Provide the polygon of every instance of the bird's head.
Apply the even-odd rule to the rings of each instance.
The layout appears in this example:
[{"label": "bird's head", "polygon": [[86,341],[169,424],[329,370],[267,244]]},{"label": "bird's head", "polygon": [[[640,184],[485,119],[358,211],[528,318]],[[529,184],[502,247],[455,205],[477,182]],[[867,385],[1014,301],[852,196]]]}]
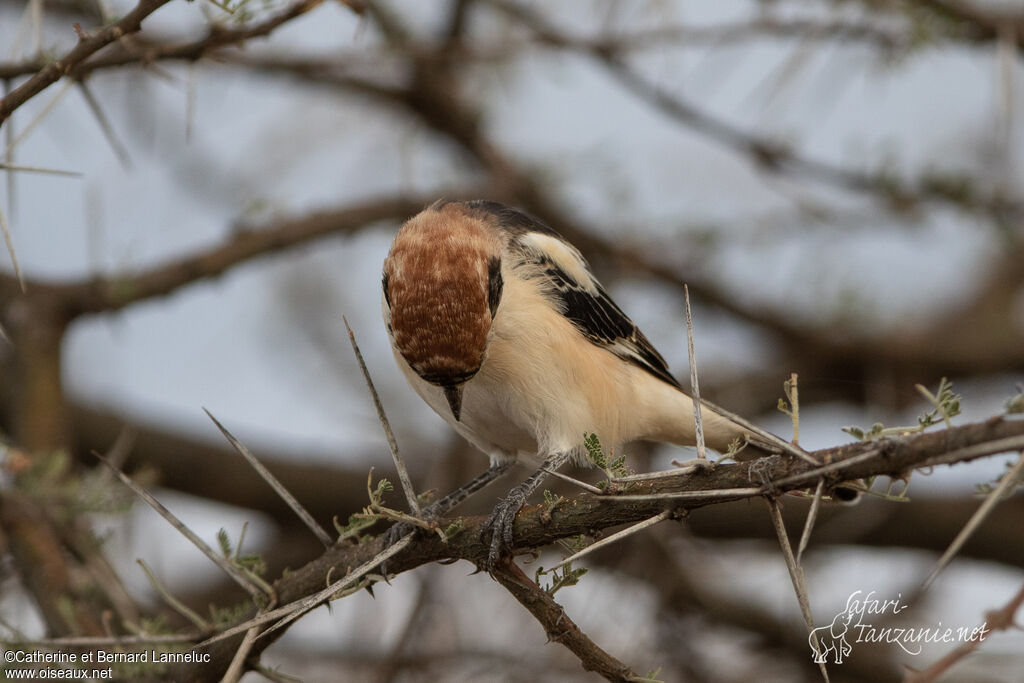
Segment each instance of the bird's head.
[{"label": "bird's head", "polygon": [[499,234],[489,223],[487,216],[460,202],[438,202],[406,222],[397,234],[384,264],[383,287],[385,316],[394,348],[422,379],[443,389],[455,420],[460,420],[463,385],[479,371],[483,361],[492,320],[496,312],[502,291],[501,258],[502,243]]}]

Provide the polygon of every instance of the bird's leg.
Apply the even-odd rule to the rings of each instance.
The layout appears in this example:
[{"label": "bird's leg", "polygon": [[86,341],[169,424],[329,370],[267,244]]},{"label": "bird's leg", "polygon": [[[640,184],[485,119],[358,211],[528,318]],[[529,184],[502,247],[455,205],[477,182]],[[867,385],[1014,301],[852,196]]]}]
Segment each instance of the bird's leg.
[{"label": "bird's leg", "polygon": [[513,526],[517,513],[525,504],[527,499],[539,486],[548,475],[548,470],[555,471],[568,462],[572,454],[571,451],[554,455],[545,460],[540,468],[520,484],[511,490],[503,500],[499,502],[481,528],[481,537],[486,543],[489,534],[490,538],[490,548],[486,564],[488,571],[492,571],[501,557],[510,553],[514,541]]},{"label": "bird's leg", "polygon": [[[422,513],[425,520],[434,520],[444,515],[456,507],[472,495],[484,488],[511,468],[513,463],[509,461],[492,466],[469,482],[423,509]],[[402,522],[391,526],[385,534],[385,548],[389,547],[416,528],[408,522]]]}]

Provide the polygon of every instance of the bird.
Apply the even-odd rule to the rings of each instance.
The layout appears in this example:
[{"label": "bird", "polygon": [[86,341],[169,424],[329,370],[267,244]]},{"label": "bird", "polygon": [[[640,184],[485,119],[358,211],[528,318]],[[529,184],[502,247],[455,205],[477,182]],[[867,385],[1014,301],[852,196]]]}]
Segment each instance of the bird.
[{"label": "bird", "polygon": [[[489,200],[459,201],[439,200],[405,222],[397,232],[382,268],[382,312],[396,363],[415,392],[460,435],[490,458],[490,469],[436,505],[434,511],[446,511],[508,470],[516,460],[544,460],[539,470],[507,493],[482,526],[489,546],[487,565],[490,570],[512,549],[514,516],[549,473],[569,462],[589,466],[584,439],[592,434],[611,452],[632,441],[650,441],[692,446],[696,441],[694,402],[670,371],[664,358],[605,290],[578,249],[550,227],[523,211]],[[744,442],[759,455],[772,452],[771,444],[759,443],[752,431],[705,405],[701,419],[706,446],[723,453]]]}]

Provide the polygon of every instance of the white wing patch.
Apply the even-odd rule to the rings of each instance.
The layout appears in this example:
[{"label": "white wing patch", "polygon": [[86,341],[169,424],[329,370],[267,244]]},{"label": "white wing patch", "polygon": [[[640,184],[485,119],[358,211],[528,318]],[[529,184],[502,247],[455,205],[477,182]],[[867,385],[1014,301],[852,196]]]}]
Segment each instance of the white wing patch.
[{"label": "white wing patch", "polygon": [[543,254],[578,286],[592,295],[598,296],[598,286],[579,252],[562,240],[547,234],[536,232],[529,232],[520,238],[520,243],[527,247]]}]

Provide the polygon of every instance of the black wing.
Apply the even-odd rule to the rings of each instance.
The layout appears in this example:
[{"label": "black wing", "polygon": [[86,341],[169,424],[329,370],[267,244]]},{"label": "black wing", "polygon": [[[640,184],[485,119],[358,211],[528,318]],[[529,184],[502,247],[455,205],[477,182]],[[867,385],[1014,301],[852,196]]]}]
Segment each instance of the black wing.
[{"label": "black wing", "polygon": [[[518,266],[527,268],[526,277],[544,278],[545,285],[558,304],[562,312],[590,342],[645,370],[659,379],[681,389],[681,385],[672,375],[664,359],[635,324],[611,298],[590,271],[589,266],[577,250],[555,231],[529,215],[496,202],[477,201],[466,203],[466,207],[490,215],[499,227],[509,233],[523,260]],[[530,233],[557,240],[564,248],[564,253],[554,255],[530,243]]]},{"label": "black wing", "polygon": [[596,292],[589,291],[547,258],[546,262],[539,263],[543,268],[543,276],[551,283],[553,292],[563,306],[563,313],[588,340],[627,361],[642,368],[660,379],[678,388],[683,389],[670,371],[665,360],[638,327],[612,299],[596,279],[592,283]]}]

